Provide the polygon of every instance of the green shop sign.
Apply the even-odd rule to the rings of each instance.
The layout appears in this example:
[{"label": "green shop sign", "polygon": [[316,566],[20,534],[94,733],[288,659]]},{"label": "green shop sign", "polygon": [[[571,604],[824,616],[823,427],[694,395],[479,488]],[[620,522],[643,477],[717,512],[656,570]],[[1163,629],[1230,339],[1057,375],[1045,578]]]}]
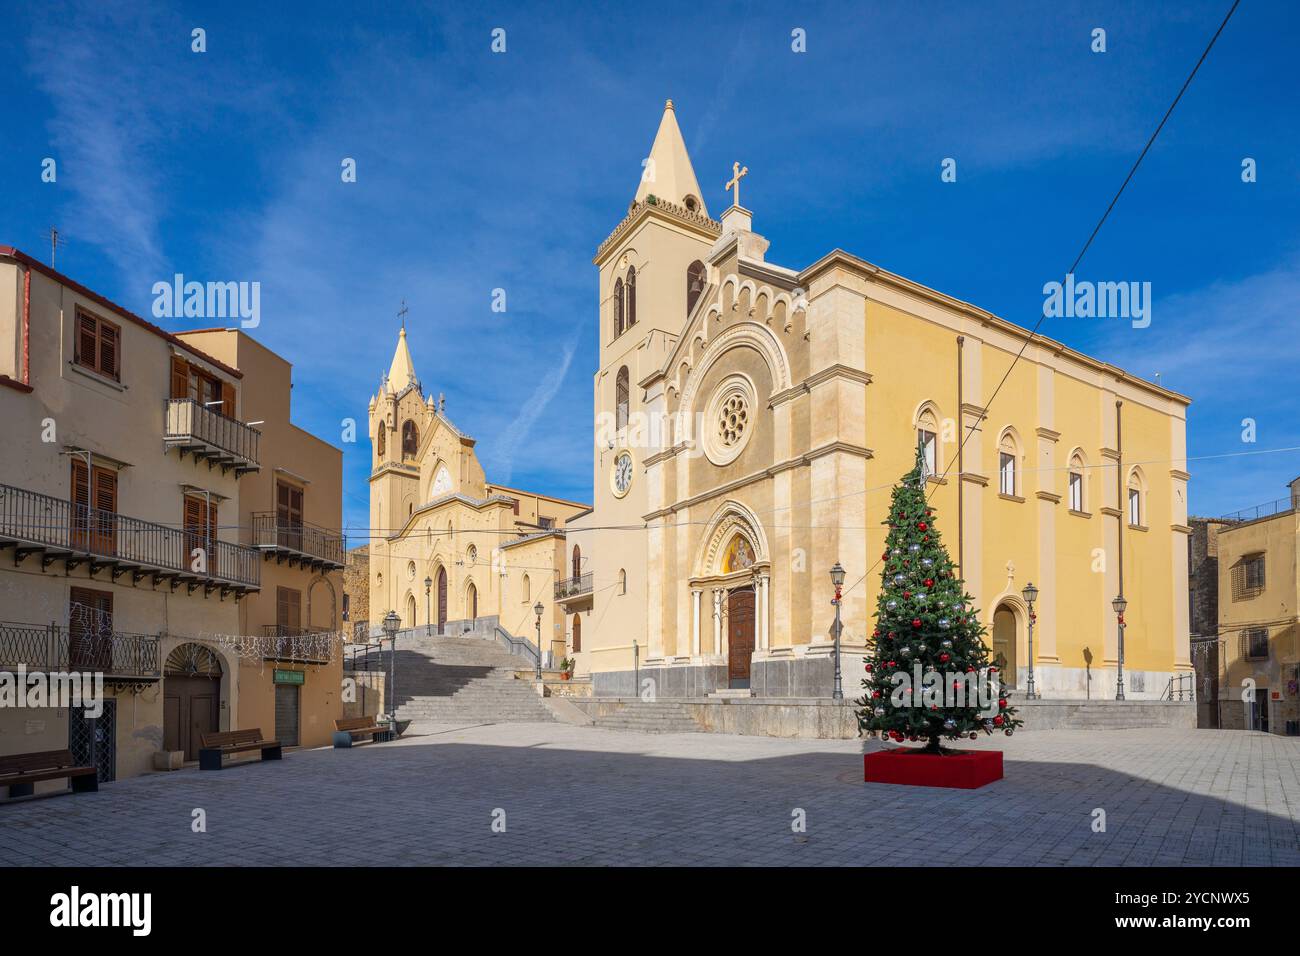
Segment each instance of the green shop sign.
[{"label": "green shop sign", "polygon": [[273,673],[273,681],[277,684],[287,684],[300,685],[304,684],[305,678],[305,672],[301,671],[275,669]]}]

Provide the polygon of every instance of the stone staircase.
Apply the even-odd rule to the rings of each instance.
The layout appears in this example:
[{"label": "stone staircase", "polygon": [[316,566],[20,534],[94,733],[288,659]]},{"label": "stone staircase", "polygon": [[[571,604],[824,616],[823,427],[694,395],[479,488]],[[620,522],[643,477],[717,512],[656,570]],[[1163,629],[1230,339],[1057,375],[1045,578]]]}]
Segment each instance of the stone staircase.
[{"label": "stone staircase", "polygon": [[670,701],[639,701],[623,700],[616,704],[593,701],[576,700],[575,704],[582,708],[594,721],[597,728],[645,733],[697,733],[703,730],[682,703]]},{"label": "stone staircase", "polygon": [[[398,637],[396,656],[396,687],[397,717],[415,723],[486,723],[555,721],[554,715],[537,694],[531,682],[514,679],[515,671],[528,669],[528,665],[494,640],[472,637],[417,636],[408,632]],[[375,665],[387,670],[389,661],[386,652]]]}]

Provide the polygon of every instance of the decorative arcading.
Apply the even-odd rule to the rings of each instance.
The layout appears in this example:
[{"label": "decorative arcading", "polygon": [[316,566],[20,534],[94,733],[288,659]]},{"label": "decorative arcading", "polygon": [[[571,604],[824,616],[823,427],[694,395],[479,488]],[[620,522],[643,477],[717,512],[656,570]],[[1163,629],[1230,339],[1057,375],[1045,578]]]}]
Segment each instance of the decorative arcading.
[{"label": "decorative arcading", "polygon": [[686,222],[696,225],[720,234],[721,230],[721,223],[699,213],[690,211],[683,206],[655,197],[655,202],[651,203],[648,198],[633,205],[627,214],[614,229],[606,240],[601,243],[597,251],[597,259],[616,240],[632,220],[647,206],[652,206]]}]

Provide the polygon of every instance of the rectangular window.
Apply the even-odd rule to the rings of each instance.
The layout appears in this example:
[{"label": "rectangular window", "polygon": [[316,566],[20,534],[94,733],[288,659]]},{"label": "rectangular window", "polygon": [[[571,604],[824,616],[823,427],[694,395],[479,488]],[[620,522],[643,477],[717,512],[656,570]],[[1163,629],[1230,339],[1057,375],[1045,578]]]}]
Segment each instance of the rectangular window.
[{"label": "rectangular window", "polygon": [[302,488],[277,480],[276,489],[277,508],[276,512],[277,540],[278,546],[302,552],[303,504],[304,493]]},{"label": "rectangular window", "polygon": [[342,597],[342,621],[350,621],[350,594],[345,592]]},{"label": "rectangular window", "polygon": [[1069,509],[1078,512],[1083,512],[1083,483],[1082,474],[1072,471],[1069,475]]},{"label": "rectangular window", "polygon": [[1015,460],[1014,455],[1003,452],[1000,455],[1000,490],[1002,494],[1014,496],[1016,492]]},{"label": "rectangular window", "polygon": [[69,665],[71,670],[112,672],[113,597],[111,592],[78,587],[71,587],[69,594]]},{"label": "rectangular window", "polygon": [[71,460],[72,543],[74,547],[104,555],[115,555],[116,538],[117,472],[111,469],[93,465],[88,467],[85,461],[79,457]]},{"label": "rectangular window", "polygon": [[231,418],[235,418],[235,401],[236,391],[233,385],[219,379],[200,368],[174,355],[171,364],[171,378],[170,397],[174,399],[188,398],[211,411]]},{"label": "rectangular window", "polygon": [[276,617],[277,631],[280,636],[297,636],[301,631],[301,591],[283,587],[277,587]]},{"label": "rectangular window", "polygon": [[1247,590],[1262,591],[1265,585],[1265,557],[1262,553],[1251,557],[1244,562],[1244,585]]},{"label": "rectangular window", "polygon": [[925,472],[925,476],[932,476],[937,474],[937,434],[924,429],[918,430],[919,441],[922,451]]},{"label": "rectangular window", "polygon": [[78,365],[115,380],[120,380],[120,328],[112,323],[77,308],[76,313],[76,332],[74,350],[74,360]]},{"label": "rectangular window", "polygon": [[1260,660],[1269,658],[1268,628],[1251,628],[1242,632],[1243,656],[1248,659]]}]

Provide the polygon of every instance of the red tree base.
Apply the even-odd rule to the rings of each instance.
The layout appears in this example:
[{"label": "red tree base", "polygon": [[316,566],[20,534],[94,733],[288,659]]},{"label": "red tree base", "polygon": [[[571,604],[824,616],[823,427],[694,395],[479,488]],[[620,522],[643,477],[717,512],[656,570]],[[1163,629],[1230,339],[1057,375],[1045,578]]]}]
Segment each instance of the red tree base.
[{"label": "red tree base", "polygon": [[933,754],[910,748],[898,748],[864,754],[864,780],[868,782],[967,789],[975,789],[1003,778],[1003,754],[999,751],[950,751],[942,755]]}]

